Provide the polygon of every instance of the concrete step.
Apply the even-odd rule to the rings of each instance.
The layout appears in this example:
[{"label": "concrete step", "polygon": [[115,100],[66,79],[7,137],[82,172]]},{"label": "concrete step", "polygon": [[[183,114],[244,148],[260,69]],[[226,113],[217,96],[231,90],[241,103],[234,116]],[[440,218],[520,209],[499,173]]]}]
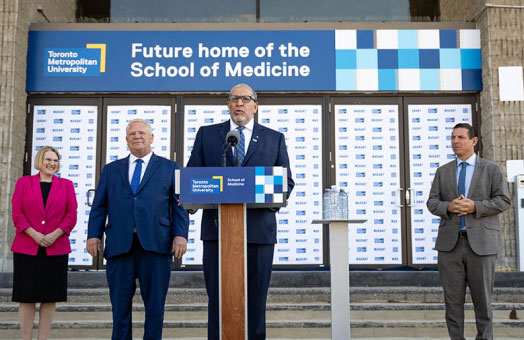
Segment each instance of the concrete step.
[{"label": "concrete step", "polygon": [[[444,320],[444,309],[432,310],[406,310],[396,309],[394,310],[359,310],[351,312],[350,317],[352,321],[381,320]],[[301,320],[322,321],[329,321],[331,317],[330,310],[309,309],[297,310],[272,310],[269,307],[266,316],[268,321],[297,321]],[[103,322],[112,320],[112,314],[110,310],[108,311],[72,312],[58,312],[55,315],[55,321],[72,322],[77,320],[90,321],[99,321]],[[202,311],[166,311],[164,316],[166,321],[196,321],[207,322],[207,310]],[[0,329],[3,322],[18,322],[18,311],[4,312],[0,315]],[[494,319],[500,321],[509,321],[511,310],[494,310]],[[133,320],[140,321],[145,321],[145,311],[133,311]],[[465,312],[466,319],[474,320],[474,312],[470,309]]]},{"label": "concrete step", "polygon": [[[351,303],[351,327],[353,337],[382,339],[386,337],[397,336],[405,339],[423,334],[429,338],[439,338],[447,335],[444,319],[444,304],[412,303]],[[308,339],[313,338],[326,339],[330,337],[330,305],[325,303],[309,304],[272,304],[268,305],[267,319],[268,338]],[[111,305],[102,303],[96,304],[81,304],[59,303],[51,336],[55,338],[110,337],[112,324],[111,319]],[[168,304],[166,308],[164,331],[165,337],[179,338],[205,337],[207,322],[206,304],[184,304],[180,305]],[[524,320],[509,320],[510,310],[524,311],[524,303],[493,303],[496,336],[517,339],[524,338]],[[17,338],[18,332],[17,303],[2,303],[0,307],[0,339]],[[133,307],[134,332],[136,337],[140,337],[144,318],[144,306],[136,303]],[[466,304],[466,329],[468,336],[474,336],[475,328],[474,316],[471,304]]]},{"label": "concrete step", "polygon": [[[379,286],[375,287],[350,287],[351,326],[352,338],[371,339],[386,339],[391,338],[418,339],[422,333],[427,339],[447,338],[447,331],[444,319],[443,293],[440,287]],[[268,339],[330,339],[330,304],[331,296],[329,287],[307,287],[272,286],[269,293],[267,319],[267,329]],[[96,286],[88,288],[71,288],[68,292],[68,303],[58,303],[51,336],[54,339],[75,339],[110,338],[112,325],[111,318],[111,309],[107,287]],[[164,339],[197,339],[206,337],[207,317],[207,296],[204,287],[189,288],[170,288],[167,299],[164,333]],[[493,303],[495,318],[494,328],[497,339],[524,339],[524,287],[495,287],[493,297]],[[0,339],[12,339],[19,338],[17,304],[11,302],[11,288],[0,288]],[[143,331],[144,308],[138,289],[133,308],[134,332],[135,338],[141,338]],[[471,304],[466,304],[466,334],[470,339],[475,336],[475,323]],[[513,309],[521,320],[510,319],[509,314]]]},{"label": "concrete step", "polygon": [[[350,299],[352,303],[375,302],[430,303],[443,303],[443,297],[442,288],[438,287],[357,287],[350,289]],[[326,287],[302,288],[285,288],[273,287],[269,289],[268,303],[329,303],[331,299],[330,288]],[[166,300],[167,304],[199,303],[203,304],[207,303],[207,296],[204,288],[170,288]],[[90,289],[68,289],[68,303],[109,303],[108,288],[94,288]],[[492,301],[504,303],[524,303],[524,287],[512,288],[499,287],[494,289]],[[0,303],[11,301],[11,289],[3,287],[0,291]],[[141,303],[140,292],[138,288],[134,298],[135,303]],[[470,302],[469,293],[466,300]]]},{"label": "concrete step", "polygon": [[[424,338],[418,337],[407,337],[397,338],[387,337],[385,338],[381,338],[381,340],[449,340],[449,338],[432,338],[422,337]],[[207,337],[173,338],[169,338],[163,337],[163,340],[207,340]],[[75,338],[75,340],[107,340],[107,338],[95,338],[89,337],[91,338]],[[517,339],[523,340],[520,338],[502,338],[498,337],[497,340],[519,340]],[[270,340],[290,340],[293,338],[282,338],[278,337],[278,338],[271,337]],[[325,340],[331,338],[310,338],[307,340]],[[369,340],[369,338],[359,338],[351,337],[352,340]],[[59,338],[48,338],[48,340],[56,340]],[[7,340],[18,340],[19,338],[14,339],[4,339]]]},{"label": "concrete step", "polygon": [[[429,315],[436,314],[438,318],[441,318],[441,314],[445,309],[444,304],[440,303],[351,303],[350,308],[353,318],[365,314],[375,314],[369,319],[394,319],[390,316],[400,313],[403,315],[413,315],[413,320],[422,315]],[[299,314],[303,312],[323,314],[330,312],[330,305],[325,303],[312,304],[312,303],[285,304],[269,303],[267,306],[268,315],[277,315],[277,320],[285,316],[278,315],[284,313],[292,313]],[[110,304],[101,303],[97,304],[82,304],[58,303],[56,310],[57,315],[68,315],[79,314],[88,315],[92,313],[100,315],[104,313],[111,313],[112,308]],[[192,313],[201,313],[203,319],[207,317],[207,304],[166,304],[164,309],[166,313],[172,315]],[[501,316],[498,318],[504,318],[507,313],[514,311],[519,315],[524,316],[524,303],[493,303],[492,306],[495,314]],[[9,313],[18,313],[18,303],[0,303],[0,320],[6,319]],[[136,302],[133,306],[133,311],[134,315],[142,315],[145,310],[144,305]],[[473,306],[470,302],[465,305],[466,312],[473,311]],[[386,315],[380,316],[381,312]]]},{"label": "concrete step", "polygon": [[[446,337],[447,333],[445,322],[432,320],[428,321],[417,320],[413,321],[403,320],[368,320],[364,321],[356,320],[351,322],[351,331],[352,337],[378,339],[392,337],[409,338],[418,337],[422,334],[428,338],[441,338]],[[319,338],[325,339],[330,337],[330,321],[311,321],[307,320],[285,321],[268,320],[267,325],[268,338],[310,339]],[[107,321],[89,321],[79,320],[68,322],[56,320],[53,325],[50,337],[65,339],[73,339],[91,337],[109,338],[113,322]],[[163,333],[165,337],[177,338],[206,337],[206,323],[198,321],[171,321],[165,320]],[[504,338],[522,339],[524,326],[524,322],[519,320],[511,320],[509,321],[494,321],[494,330],[497,339]],[[0,339],[15,338],[19,335],[18,323],[2,323]],[[473,338],[476,333],[474,320],[466,320],[465,325],[466,334],[467,338]],[[133,321],[134,337],[141,337],[144,323],[140,321]]]},{"label": "concrete step", "polygon": [[[351,270],[349,275],[351,287],[405,287],[409,286],[428,287],[441,287],[439,273],[435,270],[415,270],[405,267],[404,269],[390,270]],[[330,276],[329,267],[325,267],[320,270],[283,270],[275,269],[272,273],[270,287],[292,288],[297,287],[330,287]],[[107,287],[106,273],[102,270],[96,271],[73,270],[68,273],[68,284],[70,288],[102,288]],[[176,270],[171,272],[170,288],[205,288],[202,270]],[[524,272],[508,271],[496,271],[495,276],[495,287],[524,287]],[[12,273],[0,272],[0,288],[8,288],[12,286]]]},{"label": "concrete step", "polygon": [[[425,338],[417,337],[410,337],[394,338],[388,337],[386,338],[381,338],[381,340],[449,340],[449,338],[431,338],[423,337]],[[202,337],[180,338],[169,338],[163,337],[163,340],[207,340],[207,337]],[[75,340],[107,340],[107,338],[75,338]],[[290,340],[293,338],[275,338],[271,337],[270,339],[275,340]],[[497,340],[519,340],[515,338],[502,338],[498,337]],[[331,338],[310,338],[307,340],[325,340]],[[351,337],[352,340],[369,340],[369,338],[359,338]],[[57,340],[57,338],[48,338],[48,340]],[[18,339],[5,339],[8,340],[19,340]],[[521,338],[518,339],[522,340]]]}]

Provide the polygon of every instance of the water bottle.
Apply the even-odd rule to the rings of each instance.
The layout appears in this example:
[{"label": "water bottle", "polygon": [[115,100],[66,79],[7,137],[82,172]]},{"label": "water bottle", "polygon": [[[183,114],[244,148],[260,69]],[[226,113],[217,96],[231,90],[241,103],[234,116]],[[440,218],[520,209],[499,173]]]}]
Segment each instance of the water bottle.
[{"label": "water bottle", "polygon": [[339,197],[339,201],[338,203],[340,216],[336,218],[344,220],[348,219],[348,197],[344,190],[340,188],[340,191],[338,195]]},{"label": "water bottle", "polygon": [[335,220],[333,219],[338,219],[339,214],[338,209],[338,190],[336,186],[337,185],[332,185],[329,196],[329,202],[331,214],[330,215],[330,219]]},{"label": "water bottle", "polygon": [[323,195],[322,202],[323,219],[328,220],[331,218],[331,213],[332,211],[330,205],[330,200],[329,202],[330,196],[330,191],[327,187]]}]

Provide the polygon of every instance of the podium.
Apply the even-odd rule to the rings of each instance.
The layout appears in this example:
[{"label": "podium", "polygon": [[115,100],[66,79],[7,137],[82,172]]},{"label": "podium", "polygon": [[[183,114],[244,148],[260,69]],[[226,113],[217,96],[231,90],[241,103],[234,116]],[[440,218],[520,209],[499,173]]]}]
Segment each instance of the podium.
[{"label": "podium", "polygon": [[186,209],[218,209],[219,222],[218,226],[219,250],[220,337],[224,340],[247,340],[247,245],[246,218],[247,208],[277,208],[286,206],[287,186],[287,169],[282,167],[190,167],[176,170],[176,193],[180,195],[180,201]]},{"label": "podium", "polygon": [[331,296],[331,340],[346,339],[350,340],[350,317],[349,262],[348,224],[357,224],[364,223],[368,220],[313,220],[312,224],[329,224],[330,260]]}]

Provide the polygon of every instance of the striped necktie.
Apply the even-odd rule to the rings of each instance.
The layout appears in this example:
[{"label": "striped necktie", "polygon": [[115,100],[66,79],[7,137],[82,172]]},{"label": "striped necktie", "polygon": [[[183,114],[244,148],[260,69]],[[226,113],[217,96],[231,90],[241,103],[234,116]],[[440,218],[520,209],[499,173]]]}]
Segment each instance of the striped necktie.
[{"label": "striped necktie", "polygon": [[[458,188],[458,192],[459,196],[462,195],[466,196],[465,182],[466,176],[466,168],[468,164],[467,162],[463,162],[460,164],[461,168],[459,173]],[[465,216],[460,216],[460,219],[459,230],[466,230],[465,221]]]},{"label": "striped necktie", "polygon": [[242,164],[245,157],[245,137],[243,133],[243,130],[246,128],[243,126],[238,126],[237,129],[239,132],[240,136],[240,140],[237,146],[237,149],[239,162],[240,166]]},{"label": "striped necktie", "polygon": [[140,180],[142,169],[142,164],[143,160],[141,159],[137,159],[136,161],[136,165],[132,176],[131,183],[131,188],[134,194],[136,194],[140,184]]}]

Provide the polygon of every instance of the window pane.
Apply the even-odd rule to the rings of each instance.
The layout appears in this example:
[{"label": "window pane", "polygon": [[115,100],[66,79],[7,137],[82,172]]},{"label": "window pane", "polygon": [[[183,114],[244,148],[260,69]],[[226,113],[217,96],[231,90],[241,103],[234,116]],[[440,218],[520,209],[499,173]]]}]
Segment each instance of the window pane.
[{"label": "window pane", "polygon": [[437,19],[437,11],[436,0],[325,0],[321,1],[315,0],[260,0],[260,22],[358,22],[365,21],[380,22],[403,21],[432,21]]},{"label": "window pane", "polygon": [[148,1],[140,0],[111,0],[111,22],[256,22],[256,0],[189,0],[152,0]]}]

